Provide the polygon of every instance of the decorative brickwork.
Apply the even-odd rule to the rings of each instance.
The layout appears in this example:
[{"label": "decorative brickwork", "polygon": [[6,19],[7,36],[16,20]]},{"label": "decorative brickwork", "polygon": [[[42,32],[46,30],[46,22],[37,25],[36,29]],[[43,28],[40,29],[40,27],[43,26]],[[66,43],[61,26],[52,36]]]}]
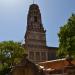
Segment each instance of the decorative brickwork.
[{"label": "decorative brickwork", "polygon": [[[46,29],[45,31],[42,23],[42,22],[40,10],[38,5],[37,4],[34,4],[30,5],[27,17],[27,28],[25,36],[25,48],[27,51],[28,57],[30,61],[31,59],[31,61],[36,63],[39,62],[46,61],[50,59],[55,59],[56,57],[56,51],[57,47],[56,49],[54,46],[52,50],[50,46],[50,48],[46,46]],[[53,56],[49,56],[52,54],[53,54]]]}]

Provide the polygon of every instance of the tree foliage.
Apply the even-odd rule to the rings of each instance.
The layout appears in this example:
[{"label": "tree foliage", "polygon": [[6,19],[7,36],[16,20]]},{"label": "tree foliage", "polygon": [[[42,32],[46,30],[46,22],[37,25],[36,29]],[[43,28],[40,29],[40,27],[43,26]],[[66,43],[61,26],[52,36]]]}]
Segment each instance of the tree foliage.
[{"label": "tree foliage", "polygon": [[74,56],[75,54],[75,14],[71,14],[73,15],[69,18],[67,23],[62,27],[60,27],[60,30],[58,34],[59,38],[59,48],[58,53],[59,57],[64,57],[68,54],[70,54]]},{"label": "tree foliage", "polygon": [[23,48],[21,43],[20,42],[8,41],[2,41],[4,42],[0,42],[0,73],[3,73],[0,75],[4,75],[4,71],[5,73],[8,72],[9,69],[12,68],[13,65],[17,64],[20,60],[20,59],[25,52],[24,48]]}]

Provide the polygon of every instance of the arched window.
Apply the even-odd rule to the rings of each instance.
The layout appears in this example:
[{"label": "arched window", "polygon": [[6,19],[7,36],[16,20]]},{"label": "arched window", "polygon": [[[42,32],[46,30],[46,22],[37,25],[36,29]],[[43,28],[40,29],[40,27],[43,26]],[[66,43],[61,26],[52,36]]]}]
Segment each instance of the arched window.
[{"label": "arched window", "polygon": [[34,22],[37,22],[37,16],[34,16]]}]

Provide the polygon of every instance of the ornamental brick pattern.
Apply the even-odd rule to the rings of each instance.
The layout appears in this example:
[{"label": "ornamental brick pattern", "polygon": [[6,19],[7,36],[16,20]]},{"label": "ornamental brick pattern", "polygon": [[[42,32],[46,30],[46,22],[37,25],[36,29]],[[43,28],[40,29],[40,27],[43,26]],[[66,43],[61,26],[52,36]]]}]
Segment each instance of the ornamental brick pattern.
[{"label": "ornamental brick pattern", "polygon": [[57,58],[56,57],[56,49],[58,48],[54,47],[47,47],[46,42],[46,29],[45,31],[42,23],[42,22],[40,10],[38,5],[37,4],[34,4],[30,5],[27,17],[27,28],[25,36],[25,48],[27,52],[28,56],[28,59],[35,63],[36,63],[49,60]]}]

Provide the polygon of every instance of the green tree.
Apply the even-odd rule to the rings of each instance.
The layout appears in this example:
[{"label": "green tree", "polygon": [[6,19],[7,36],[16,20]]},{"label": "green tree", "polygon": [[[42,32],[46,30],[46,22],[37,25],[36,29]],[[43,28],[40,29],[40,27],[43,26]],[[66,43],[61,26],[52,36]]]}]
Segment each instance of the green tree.
[{"label": "green tree", "polygon": [[0,42],[0,73],[1,75],[5,75],[5,73],[9,72],[13,65],[14,65],[20,62],[21,57],[22,57],[25,52],[25,49],[23,48],[21,43],[20,42],[8,41],[2,41],[4,42]]},{"label": "green tree", "polygon": [[67,56],[65,55],[75,56],[75,14],[71,14],[73,15],[69,18],[67,23],[62,27],[60,27],[60,30],[58,34],[59,38],[59,45],[58,56],[61,58]]}]

